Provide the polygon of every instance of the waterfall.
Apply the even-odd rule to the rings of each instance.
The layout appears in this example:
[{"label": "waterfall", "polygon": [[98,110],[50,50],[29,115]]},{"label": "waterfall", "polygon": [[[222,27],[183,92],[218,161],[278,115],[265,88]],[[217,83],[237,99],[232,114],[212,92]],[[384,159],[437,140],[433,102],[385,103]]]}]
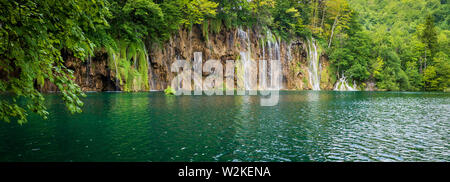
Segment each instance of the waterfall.
[{"label": "waterfall", "polygon": [[311,85],[313,90],[320,90],[320,83],[319,64],[319,60],[317,48],[314,38],[311,38],[311,40],[308,40],[308,50],[309,66],[308,70],[309,76],[309,81]]},{"label": "waterfall", "polygon": [[336,82],[334,89],[336,91],[354,91],[358,90],[355,88],[357,87],[355,82],[353,82],[353,87],[350,86],[347,81],[346,77],[343,74],[342,76],[339,80],[339,81]]},{"label": "waterfall", "polygon": [[267,60],[265,60],[265,47],[264,42],[261,43],[261,47],[262,53],[261,51],[262,57],[261,61],[260,59],[259,62],[259,89],[264,90],[268,89],[267,88],[267,77],[265,73],[267,72]]},{"label": "waterfall", "polygon": [[289,41],[287,49],[287,61],[289,61],[289,63],[292,59],[291,50],[291,44]]},{"label": "waterfall", "polygon": [[[272,44],[273,46],[273,37],[272,33],[268,30],[266,34],[267,40],[267,44],[269,57],[267,61],[269,62],[269,61],[273,59]],[[270,68],[269,67],[266,69],[268,72],[267,80],[266,81],[270,83],[269,81],[273,78],[272,77],[270,70],[269,72]],[[270,67],[270,64],[269,65]],[[267,83],[266,84],[267,86]]]},{"label": "waterfall", "polygon": [[267,44],[269,55],[269,60],[280,60],[281,58],[280,46],[279,41],[275,38],[271,32],[271,31],[268,30],[266,34],[267,40]]},{"label": "waterfall", "polygon": [[[274,41],[269,44],[274,47],[269,49],[274,51],[274,53],[271,53],[270,59],[272,60],[272,59],[279,62],[281,61],[281,57],[280,46],[278,39],[275,39],[277,38],[273,36],[271,32],[269,32],[271,39],[268,39],[268,41]],[[271,83],[271,89],[276,89],[276,90],[280,89],[279,86],[279,84],[275,84],[276,80],[280,78],[274,76],[276,75],[281,75],[281,69],[275,69],[276,72],[272,73],[272,71],[269,71],[270,79]],[[274,65],[270,64],[270,69],[267,70],[271,70]],[[273,55],[275,55],[275,58],[273,58]],[[272,87],[275,86],[277,87]],[[274,75],[272,75],[273,73]]]},{"label": "waterfall", "polygon": [[251,87],[253,86],[251,82],[252,80],[252,70],[253,72],[251,61],[251,44],[249,34],[241,29],[242,28],[238,28],[238,36],[241,40],[241,42],[245,42],[247,46],[247,51],[241,51],[240,54],[241,59],[243,64],[244,78],[244,84],[245,90],[250,90],[254,89]]},{"label": "waterfall", "polygon": [[244,84],[245,90],[251,90],[250,77],[250,73],[251,69],[250,64],[250,54],[247,52],[240,52],[241,59],[243,63],[244,79]]},{"label": "waterfall", "polygon": [[275,41],[274,47],[276,58],[275,56],[275,60],[276,60],[280,61],[281,55],[280,51],[280,47],[278,41]]},{"label": "waterfall", "polygon": [[148,82],[149,90],[150,92],[153,88],[154,90],[155,84],[155,79],[154,81],[155,75],[151,66],[151,63],[148,51],[144,43],[144,48],[147,64],[148,75],[147,79],[148,77]]},{"label": "waterfall", "polygon": [[267,38],[267,43],[269,56],[269,60],[272,60],[273,59],[272,46],[273,41],[270,39],[272,39],[272,35],[270,31],[268,31],[267,34],[268,40]]},{"label": "waterfall", "polygon": [[[260,67],[259,79],[263,78],[267,78],[263,84],[261,80],[259,83],[260,89],[274,89],[272,90],[280,89],[278,82],[280,78],[281,73],[281,69],[279,64],[278,64],[281,59],[281,53],[280,42],[274,37],[270,31],[267,31],[267,48],[266,50],[265,46],[263,42],[262,49],[262,59],[265,60],[266,59],[265,54],[267,49],[268,56],[267,61],[259,61],[259,69]],[[240,51],[240,58],[242,62],[243,73],[245,90],[256,90],[257,82],[257,70],[258,64],[254,61],[251,60],[251,43],[249,33],[244,31],[239,27],[237,31],[237,36],[240,40],[242,45],[246,44],[246,51]],[[270,65],[271,60],[278,61],[276,65]],[[273,66],[275,72],[273,73],[271,72]],[[262,74],[268,74],[266,75]]]},{"label": "waterfall", "polygon": [[86,85],[89,85],[90,68],[91,59],[91,55],[89,53],[88,58],[86,62]]},{"label": "waterfall", "polygon": [[[269,56],[268,62],[270,63],[271,60],[281,61],[280,43],[279,42],[273,35],[269,30],[268,30],[266,34],[267,40],[267,44]],[[270,83],[273,83],[279,78],[275,78],[272,74],[271,68],[272,66],[273,65],[269,64],[267,69],[268,73],[268,81],[270,81]],[[278,85],[280,85],[281,84],[269,84],[271,85],[271,87],[270,89],[280,89]],[[275,69],[276,72],[273,74],[277,75],[281,75],[281,68],[279,69]],[[272,87],[272,86],[275,85],[279,88]]]},{"label": "waterfall", "polygon": [[262,60],[265,60],[265,46],[266,45],[262,44]]},{"label": "waterfall", "polygon": [[117,62],[115,57],[115,53],[112,54],[115,66],[115,81],[116,91],[119,91],[120,86],[118,85],[120,84],[118,78],[118,76],[119,72],[118,74]]},{"label": "waterfall", "polygon": [[146,56],[148,69],[148,75],[151,75],[148,78],[149,90],[151,91],[152,89],[155,90],[154,88],[155,86],[155,75],[151,66],[151,62],[149,58],[149,54],[147,52]]},{"label": "waterfall", "polygon": [[[201,91],[203,86],[202,77],[202,56],[202,52],[194,52],[194,61],[192,67],[193,67],[193,71],[192,78],[194,82],[194,86],[195,94],[197,95],[201,95]],[[215,73],[210,73],[213,74]]]}]

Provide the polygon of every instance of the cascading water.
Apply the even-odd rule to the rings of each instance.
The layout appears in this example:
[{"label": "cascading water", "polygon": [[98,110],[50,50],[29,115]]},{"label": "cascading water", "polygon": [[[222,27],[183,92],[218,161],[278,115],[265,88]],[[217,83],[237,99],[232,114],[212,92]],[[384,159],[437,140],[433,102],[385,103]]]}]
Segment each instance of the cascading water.
[{"label": "cascading water", "polygon": [[151,91],[152,89],[155,90],[154,88],[155,86],[155,75],[151,66],[151,63],[149,58],[149,54],[147,52],[146,56],[148,67],[148,75],[152,76],[150,77],[148,77],[149,90]]},{"label": "cascading water", "polygon": [[[263,84],[259,87],[264,90],[267,89],[280,89],[279,86],[281,84],[275,84],[275,82],[280,78],[274,78],[274,75],[281,75],[281,68],[279,69],[275,69],[273,74],[271,69],[272,65],[270,64],[270,60],[281,61],[281,54],[279,41],[276,39],[270,31],[266,31],[267,44],[267,48],[268,58],[265,62],[259,63],[261,64],[261,68],[265,68],[267,69],[263,69],[268,73],[266,81],[266,83],[261,83]],[[265,45],[262,45],[263,52],[262,55],[263,60],[265,60]],[[260,73],[260,78],[265,77],[264,73]],[[273,83],[271,84],[268,83]]]},{"label": "cascading water", "polygon": [[[268,41],[274,41],[269,44],[273,46],[273,48],[269,48],[275,52],[273,53],[271,53],[270,61],[271,59],[278,61],[278,62],[281,61],[281,57],[280,46],[279,41],[273,36],[271,32],[269,32],[269,36],[272,38],[268,39]],[[279,79],[280,78],[274,76],[277,75],[281,75],[281,68],[279,69],[275,69],[274,71],[276,72],[272,72],[270,69],[269,72],[270,78],[272,83],[271,85],[271,89],[279,89],[280,84],[275,84],[275,81]],[[272,57],[273,54],[275,55],[275,58]],[[270,67],[274,66],[276,65],[270,65]],[[274,75],[272,75],[273,73]],[[274,87],[275,86],[277,87]]]},{"label": "cascading water", "polygon": [[275,47],[274,46],[275,56],[276,54],[275,60],[278,60],[279,61],[281,57],[280,48],[278,41],[276,40],[274,45]]},{"label": "cascading water", "polygon": [[292,60],[291,49],[291,44],[289,41],[287,49],[287,61],[291,61]]},{"label": "cascading water", "polygon": [[313,90],[320,90],[320,82],[319,65],[319,61],[317,47],[314,38],[311,38],[311,40],[308,40],[308,49],[309,67],[308,71],[309,75],[309,80]]},{"label": "cascading water", "polygon": [[[201,90],[202,90],[203,85],[202,84],[202,72],[201,74],[202,66],[202,53],[200,52],[195,52],[194,55],[194,62],[192,66],[193,66],[194,73],[192,78],[194,81],[194,88],[196,91]],[[212,73],[210,74],[215,74],[213,73]]]},{"label": "cascading water", "polygon": [[353,82],[353,87],[349,85],[345,76],[343,74],[342,76],[339,80],[335,85],[334,90],[337,91],[354,91],[358,90],[355,88],[357,87],[355,82]]},{"label": "cascading water", "polygon": [[263,42],[262,47],[262,60],[265,60],[265,46]]},{"label": "cascading water", "polygon": [[247,46],[247,51],[241,51],[240,54],[241,59],[243,64],[244,78],[244,84],[245,90],[252,90],[251,78],[252,74],[251,75],[253,68],[252,70],[251,63],[251,44],[249,36],[249,34],[241,29],[242,28],[238,28],[238,36],[241,40],[241,42],[245,42]]},{"label": "cascading water", "polygon": [[112,54],[115,66],[115,81],[116,91],[119,91],[119,86],[120,82],[119,84],[118,73],[117,63],[114,52],[113,54]]},{"label": "cascading water", "polygon": [[148,51],[144,43],[145,56],[146,56],[147,65],[148,75],[149,75],[148,78],[148,83],[149,89],[151,92],[152,88],[154,91],[155,83],[155,75],[151,66],[151,63]]},{"label": "cascading water", "polygon": [[88,58],[86,62],[86,84],[89,85],[90,68],[91,59],[91,55],[89,53]]},{"label": "cascading water", "polygon": [[[272,49],[274,40],[273,42],[272,38],[273,40],[273,36],[272,33],[268,30],[266,34],[267,38],[267,42],[269,58],[268,61],[272,60],[273,58],[273,54]],[[270,73],[270,68],[267,68],[268,74],[267,81],[270,81],[272,78],[271,71]]]},{"label": "cascading water", "polygon": [[[267,72],[267,60],[265,60],[265,45],[263,41],[261,44],[261,55],[262,59],[260,60],[259,61],[259,87],[257,87],[261,90],[266,90],[267,88],[267,77],[265,73]],[[261,38],[260,36],[259,38]]]}]

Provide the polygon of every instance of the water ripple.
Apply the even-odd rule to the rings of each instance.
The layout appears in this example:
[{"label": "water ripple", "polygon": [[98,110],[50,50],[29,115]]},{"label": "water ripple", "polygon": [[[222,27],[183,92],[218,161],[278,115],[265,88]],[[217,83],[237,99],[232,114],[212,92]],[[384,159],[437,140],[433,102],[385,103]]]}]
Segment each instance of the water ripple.
[{"label": "water ripple", "polygon": [[0,123],[0,161],[287,161],[450,161],[449,133],[450,127],[450,93],[439,93],[365,92],[342,92],[282,91],[278,105],[271,107],[260,107],[259,96],[191,96],[165,97],[162,92],[140,93],[91,93],[84,99],[85,105],[83,114],[71,115],[65,110],[59,109],[64,107],[63,103],[56,99],[56,95],[47,95],[48,107],[51,113],[48,120],[42,120],[36,115],[31,116],[29,123],[23,125]]}]

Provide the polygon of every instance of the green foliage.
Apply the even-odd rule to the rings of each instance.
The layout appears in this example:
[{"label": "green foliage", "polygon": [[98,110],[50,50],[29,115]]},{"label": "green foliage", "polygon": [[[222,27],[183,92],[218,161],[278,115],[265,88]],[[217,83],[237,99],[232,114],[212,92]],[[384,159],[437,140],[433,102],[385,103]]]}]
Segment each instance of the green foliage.
[{"label": "green foliage", "polygon": [[425,25],[423,30],[419,32],[420,34],[420,39],[425,45],[431,54],[428,56],[432,59],[437,50],[437,34],[435,29],[433,17],[430,15],[428,15],[426,19]]},{"label": "green foliage", "polygon": [[175,95],[175,90],[170,86],[168,86],[164,91],[165,95]]},{"label": "green foliage", "polygon": [[190,27],[195,24],[201,24],[207,18],[214,17],[216,14],[215,8],[219,5],[218,4],[207,0],[195,0],[187,2],[182,10],[184,19],[180,22],[186,26],[184,27]]},{"label": "green foliage", "polygon": [[219,19],[212,19],[209,21],[211,29],[213,33],[218,34],[222,29],[222,21]]},{"label": "green foliage", "polygon": [[273,22],[273,19],[272,12],[275,7],[275,0],[253,0],[249,3],[250,7],[251,13],[257,26],[261,26],[263,27],[269,25]]},{"label": "green foliage", "polygon": [[25,123],[29,111],[35,112],[45,118],[48,114],[44,105],[44,98],[38,89],[51,82],[57,86],[68,109],[72,113],[81,112],[82,103],[78,97],[84,95],[74,82],[73,72],[65,67],[62,52],[68,53],[82,60],[101,48],[107,50],[109,57],[109,67],[114,69],[117,77],[124,91],[148,90],[148,54],[146,48],[156,43],[160,45],[181,29],[189,30],[195,25],[201,25],[206,42],[210,32],[217,34],[222,30],[240,27],[272,32],[277,39],[287,40],[300,37],[304,40],[314,36],[330,59],[332,63],[329,68],[330,75],[323,75],[324,79],[329,77],[332,81],[343,75],[360,83],[367,81],[376,81],[378,88],[386,90],[448,90],[449,80],[449,54],[450,50],[449,5],[446,1],[434,0],[404,0],[400,1],[380,0],[251,0],[91,0],[69,1],[37,0],[19,1],[0,0],[0,92],[8,94],[7,98],[0,98],[0,119],[6,121],[16,120],[20,123]]},{"label": "green foliage", "polygon": [[[377,81],[377,87],[381,89],[392,90],[445,90],[448,77],[444,76],[446,71],[440,70],[441,74],[437,74],[437,66],[438,62],[442,68],[446,66],[447,59],[449,53],[448,34],[448,17],[442,13],[448,12],[448,5],[444,1],[434,0],[427,1],[419,0],[390,1],[388,0],[349,0],[351,7],[359,13],[362,26],[362,32],[366,32],[366,36],[372,44],[368,48],[370,55],[374,55],[369,60],[371,67],[369,71],[371,74],[369,78]],[[446,60],[446,61],[435,61],[438,54],[440,54],[439,60]],[[358,30],[352,27],[350,22],[350,31]]]},{"label": "green foliage", "polygon": [[384,65],[384,61],[383,60],[381,57],[377,57],[377,59],[373,61],[373,63],[371,65],[372,78],[380,79],[381,75],[381,71],[382,71]]},{"label": "green foliage", "polygon": [[[117,71],[116,76],[120,83],[124,91],[140,91],[149,89],[148,80],[148,55],[145,44],[149,46],[153,43],[162,43],[170,38],[170,36],[181,28],[190,28],[195,24],[200,24],[215,16],[217,4],[207,0],[164,0],[154,2],[150,0],[130,0],[126,1],[116,0],[109,0],[112,14],[108,20],[112,24],[108,30],[109,34],[108,40],[114,40],[104,46],[108,50],[110,59],[109,66]],[[206,40],[208,37],[208,24],[205,24],[204,33]]]},{"label": "green foliage", "polygon": [[158,41],[163,35],[164,29],[161,28],[161,25],[165,25],[163,12],[159,5],[149,0],[136,0],[120,1],[110,0],[111,5],[110,9],[112,13],[112,17],[108,20],[111,24],[111,32],[114,38],[125,40],[131,42],[135,42],[140,41],[145,38],[148,38],[153,41]]},{"label": "green foliage", "polygon": [[433,90],[438,87],[438,80],[436,78],[437,76],[436,71],[436,67],[434,66],[430,66],[426,68],[424,72],[424,80],[425,88],[428,90]]},{"label": "green foliage", "polygon": [[336,44],[329,49],[331,62],[336,69],[339,75],[341,76],[345,75],[346,77],[350,78],[359,82],[364,82],[369,78],[370,74],[370,68],[371,62],[374,58],[371,52],[372,43],[367,34],[361,30],[357,14],[352,14],[348,24],[348,28],[342,32],[346,34],[349,38],[340,38],[335,40]]},{"label": "green foliage", "polygon": [[207,42],[209,42],[209,21],[205,20],[205,21],[202,25],[202,34],[204,38],[206,41]]},{"label": "green foliage", "polygon": [[405,69],[406,74],[409,79],[409,82],[410,88],[408,88],[409,90],[416,91],[422,88],[422,75],[419,73],[417,63],[413,61],[409,61],[406,65],[406,71]]},{"label": "green foliage", "polygon": [[28,112],[32,111],[45,118],[49,115],[44,104],[45,99],[35,86],[35,83],[42,86],[45,80],[56,85],[69,111],[73,113],[80,112],[83,104],[78,97],[84,95],[79,87],[73,81],[73,72],[65,67],[61,55],[62,49],[70,51],[77,57],[82,59],[93,52],[94,45],[85,32],[95,32],[96,27],[108,25],[105,19],[107,13],[106,2],[102,0],[82,1],[63,1],[41,0],[15,1],[1,0],[0,19],[0,92],[10,94],[10,99],[0,99],[0,119],[8,122],[14,120],[21,124],[27,121]]},{"label": "green foliage", "polygon": [[431,66],[429,66],[425,69],[423,79],[424,85],[427,90],[436,91],[438,90],[441,91],[447,90],[450,84],[450,61],[447,55],[442,52],[439,52],[434,59],[434,64]]},{"label": "green foliage", "polygon": [[281,39],[288,40],[295,36],[304,36],[306,27],[303,23],[303,19],[301,18],[300,9],[296,4],[295,1],[277,0],[275,7],[273,11],[273,15],[274,20],[270,27],[274,30],[275,34],[280,35]]},{"label": "green foliage", "polygon": [[255,17],[252,16],[252,12],[251,9],[250,4],[247,0],[212,0],[217,3],[218,3],[216,19],[224,24],[226,28],[230,29],[234,27],[250,26],[254,24],[255,24]]},{"label": "green foliage", "polygon": [[179,30],[180,26],[184,28],[191,29],[193,25],[197,24],[201,24],[207,19],[215,17],[218,4],[214,2],[206,0],[162,0],[158,2],[164,13],[165,23],[164,27],[160,27],[161,30],[169,32],[169,34]]},{"label": "green foliage", "polygon": [[109,67],[113,69],[116,73],[116,77],[120,82],[119,84],[123,86],[123,91],[134,91],[149,90],[148,79],[148,58],[144,43],[140,41],[136,42],[116,41],[119,46],[118,51],[110,49],[108,50],[109,58]]}]

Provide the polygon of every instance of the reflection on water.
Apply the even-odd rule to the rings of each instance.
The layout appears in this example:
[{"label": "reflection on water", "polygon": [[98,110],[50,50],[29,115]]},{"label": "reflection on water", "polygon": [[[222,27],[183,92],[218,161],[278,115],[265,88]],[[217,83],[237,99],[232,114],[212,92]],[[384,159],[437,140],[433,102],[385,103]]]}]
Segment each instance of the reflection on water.
[{"label": "reflection on water", "polygon": [[85,105],[83,114],[69,115],[57,95],[51,94],[47,95],[48,107],[51,113],[49,120],[42,120],[35,115],[31,115],[28,123],[21,126],[17,124],[0,122],[0,161],[449,161],[450,93],[390,92],[346,92],[282,91],[278,105],[271,107],[260,107],[260,96],[189,96],[167,97],[160,92],[142,93],[91,93],[84,99]]}]

